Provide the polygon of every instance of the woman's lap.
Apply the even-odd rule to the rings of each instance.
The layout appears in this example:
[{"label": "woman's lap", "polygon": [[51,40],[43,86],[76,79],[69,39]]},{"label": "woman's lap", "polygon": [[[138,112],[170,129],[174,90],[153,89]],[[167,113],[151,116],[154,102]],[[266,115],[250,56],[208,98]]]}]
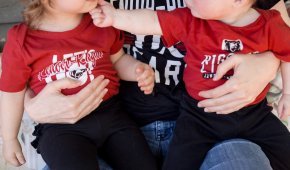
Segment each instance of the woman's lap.
[{"label": "woman's lap", "polygon": [[[240,170],[247,169],[252,170],[261,169],[266,170],[271,169],[269,160],[265,155],[259,146],[249,141],[241,139],[234,139],[230,140],[224,141],[216,145],[208,152],[204,161],[201,167],[201,170]],[[174,127],[174,123],[171,121],[167,121],[163,122],[159,121],[148,125],[140,129],[144,132],[145,137],[149,143],[149,145],[156,156],[157,157],[164,156],[164,153],[168,153],[165,144],[169,143],[167,140],[171,139],[170,135],[173,135],[172,131],[167,129]],[[104,160],[99,160],[99,165],[101,170],[113,170]],[[155,132],[163,132],[159,135]],[[46,166],[43,170],[49,170]],[[157,135],[151,135],[155,133]],[[159,150],[159,152],[155,151]],[[154,143],[154,145],[151,144]],[[160,143],[160,145],[157,144]]]},{"label": "woman's lap", "polygon": [[[210,169],[211,170],[238,170],[247,169],[251,170],[262,169],[264,170],[271,169],[269,160],[259,146],[252,142],[242,139],[232,139],[217,144],[208,152],[204,161],[201,167],[202,170]],[[171,121],[156,121],[141,128],[145,137],[148,142],[151,149],[155,156],[160,160],[160,157],[167,153],[167,149],[169,144],[168,140],[172,138],[173,133],[170,129],[174,128],[175,124]],[[105,161],[101,160],[99,164],[101,170],[112,170]]]}]

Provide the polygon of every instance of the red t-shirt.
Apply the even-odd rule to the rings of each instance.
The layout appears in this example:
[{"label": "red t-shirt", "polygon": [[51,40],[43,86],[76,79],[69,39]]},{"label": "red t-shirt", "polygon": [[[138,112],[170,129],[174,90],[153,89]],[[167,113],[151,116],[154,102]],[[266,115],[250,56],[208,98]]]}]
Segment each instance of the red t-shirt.
[{"label": "red t-shirt", "polygon": [[[204,99],[197,94],[202,90],[208,90],[216,87],[224,83],[233,73],[233,71],[227,73],[223,80],[217,81],[213,81],[212,79],[216,72],[217,66],[228,57],[235,53],[242,53],[244,54],[271,51],[280,59],[284,61],[290,62],[290,29],[283,21],[279,12],[272,10],[267,11],[261,10],[257,10],[261,15],[255,22],[243,27],[236,27],[227,25],[219,21],[213,20],[204,20],[193,17],[189,9],[187,7],[169,12],[165,11],[158,11],[158,17],[162,29],[164,42],[168,47],[180,41],[184,43],[187,51],[185,58],[186,65],[184,76],[183,78],[188,92],[194,99],[200,100]],[[253,104],[262,100],[265,96],[269,88],[269,84],[260,95],[256,99]],[[258,65],[256,67],[264,67]]]},{"label": "red t-shirt", "polygon": [[118,93],[119,81],[117,74],[110,59],[110,55],[114,54],[122,48],[123,44],[123,36],[119,31],[111,27],[107,28],[99,28],[93,25],[91,17],[86,13],[79,25],[75,29],[64,32],[50,32],[30,29],[23,23],[15,26],[9,30],[6,44],[4,48],[2,60],[2,74],[0,80],[0,90],[8,92],[17,92],[23,90],[28,82],[33,91],[37,94],[42,90],[47,83],[67,77],[79,80],[84,84],[76,88],[62,90],[63,94],[68,95],[77,93],[79,91],[99,75],[103,75],[111,81],[107,87],[109,90],[105,98],[106,99]]}]

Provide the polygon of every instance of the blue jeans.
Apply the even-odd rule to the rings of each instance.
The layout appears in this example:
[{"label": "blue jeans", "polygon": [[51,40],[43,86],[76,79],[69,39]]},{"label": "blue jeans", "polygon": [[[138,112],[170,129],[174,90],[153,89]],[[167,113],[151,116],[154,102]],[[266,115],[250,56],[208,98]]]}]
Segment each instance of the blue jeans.
[{"label": "blue jeans", "polygon": [[[259,146],[249,141],[241,139],[231,139],[233,140],[224,141],[218,144],[208,152],[206,157],[201,167],[201,170],[245,170],[243,169],[252,170],[267,170],[271,169],[270,163],[269,161]],[[173,135],[174,130],[175,126],[175,121],[157,121],[140,128],[141,129],[153,153],[158,161],[163,161],[166,155],[168,146]],[[101,170],[113,170],[104,160],[99,159],[99,165]],[[48,170],[47,168],[42,170]]]},{"label": "blue jeans", "polygon": [[[175,121],[156,121],[154,122],[146,125],[140,128],[144,135],[152,152],[156,159],[161,169],[162,164],[167,153],[167,150],[170,142],[172,138],[175,126]],[[112,170],[112,169],[104,160],[100,159],[98,159],[99,163],[99,166],[101,170]]]},{"label": "blue jeans", "polygon": [[156,121],[152,123],[151,123],[140,128],[144,135],[150,148],[158,163],[161,169],[161,167],[163,162],[167,154],[168,148],[169,145],[173,135],[175,127],[175,121]]},{"label": "blue jeans", "polygon": [[202,165],[201,166],[200,170],[271,170],[270,162],[264,153],[259,146],[252,142],[242,139],[233,139],[231,140],[224,141],[214,146],[207,154]]}]

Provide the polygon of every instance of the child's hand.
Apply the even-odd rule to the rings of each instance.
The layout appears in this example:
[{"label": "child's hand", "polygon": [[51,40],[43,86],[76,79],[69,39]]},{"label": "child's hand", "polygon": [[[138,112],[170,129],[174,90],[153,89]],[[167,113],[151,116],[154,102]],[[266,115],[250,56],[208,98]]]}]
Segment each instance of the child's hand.
[{"label": "child's hand", "polygon": [[116,9],[108,2],[107,2],[103,0],[99,0],[99,2],[98,6],[94,9],[90,11],[91,16],[93,20],[93,22],[96,26],[101,27],[106,27],[111,26],[113,25],[114,17],[114,13]]},{"label": "child's hand", "polygon": [[278,108],[278,115],[281,120],[285,120],[286,118],[286,121],[289,115],[290,117],[290,94],[282,94],[282,96],[280,100],[279,99]]},{"label": "child's hand", "polygon": [[5,141],[4,139],[3,144],[3,155],[5,160],[10,164],[14,166],[20,166],[26,162],[24,156],[22,152],[21,146],[18,140],[16,139],[12,139],[14,140]]},{"label": "child's hand", "polygon": [[135,69],[136,75],[136,79],[141,90],[142,92],[143,90],[144,94],[151,94],[153,90],[155,82],[155,75],[153,69],[148,65],[143,63],[139,63],[136,67]]}]

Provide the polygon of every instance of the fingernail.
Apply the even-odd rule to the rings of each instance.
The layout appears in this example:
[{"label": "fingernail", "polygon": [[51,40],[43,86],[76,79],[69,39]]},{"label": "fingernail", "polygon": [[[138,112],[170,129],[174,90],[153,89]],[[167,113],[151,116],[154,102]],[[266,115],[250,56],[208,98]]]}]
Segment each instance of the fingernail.
[{"label": "fingernail", "polygon": [[201,92],[199,92],[198,95],[202,97],[203,97]]},{"label": "fingernail", "polygon": [[205,112],[209,112],[209,111],[206,107],[204,110]]}]

